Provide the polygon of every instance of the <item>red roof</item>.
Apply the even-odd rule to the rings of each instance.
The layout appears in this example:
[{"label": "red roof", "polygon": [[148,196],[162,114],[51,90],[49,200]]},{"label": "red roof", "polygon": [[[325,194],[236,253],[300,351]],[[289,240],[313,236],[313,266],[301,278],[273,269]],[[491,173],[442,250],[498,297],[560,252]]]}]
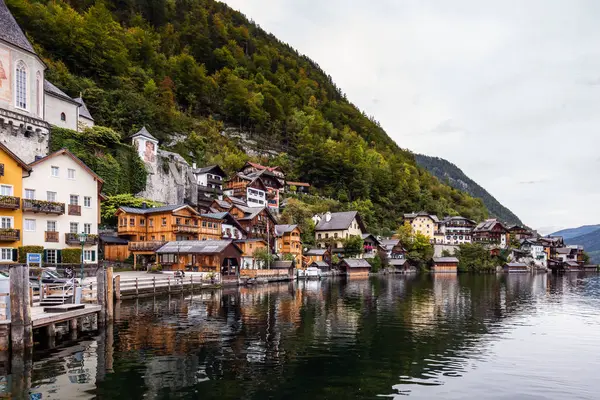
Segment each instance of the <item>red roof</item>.
[{"label": "red roof", "polygon": [[275,167],[264,166],[260,164],[248,161],[247,164],[248,164],[255,168],[265,170],[272,172],[276,170],[281,170],[281,168],[277,166]]},{"label": "red roof", "polygon": [[285,183],[289,186],[295,186],[310,187],[310,185],[309,183],[301,182],[296,182],[288,181]]}]

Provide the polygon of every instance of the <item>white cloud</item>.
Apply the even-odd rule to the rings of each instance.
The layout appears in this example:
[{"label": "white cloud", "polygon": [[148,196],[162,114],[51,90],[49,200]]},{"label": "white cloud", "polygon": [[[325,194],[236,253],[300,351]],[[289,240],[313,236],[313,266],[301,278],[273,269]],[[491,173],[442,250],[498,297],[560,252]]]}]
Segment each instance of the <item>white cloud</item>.
[{"label": "white cloud", "polygon": [[600,163],[598,156],[600,117],[596,107],[600,102],[600,48],[597,44],[600,1],[528,0],[489,1],[471,0],[383,0],[367,2],[340,0],[225,0],[232,6],[318,63],[362,110],[378,119],[389,134],[401,147],[445,158],[456,164],[532,227],[567,227],[600,221],[600,210],[595,205],[600,197],[594,178]]}]

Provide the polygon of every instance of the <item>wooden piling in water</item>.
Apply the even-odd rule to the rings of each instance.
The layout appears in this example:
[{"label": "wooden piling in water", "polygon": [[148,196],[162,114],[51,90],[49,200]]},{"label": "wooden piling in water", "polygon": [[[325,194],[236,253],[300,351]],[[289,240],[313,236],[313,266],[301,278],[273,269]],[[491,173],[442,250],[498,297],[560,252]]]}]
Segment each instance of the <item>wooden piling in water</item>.
[{"label": "wooden piling in water", "polygon": [[107,267],[106,270],[106,314],[107,320],[112,321],[114,317],[114,297],[113,267]]},{"label": "wooden piling in water", "polygon": [[116,300],[121,300],[121,296],[120,281],[120,275],[118,275],[114,278],[115,282],[115,296]]},{"label": "wooden piling in water", "polygon": [[31,310],[29,296],[29,268],[21,264],[12,267],[10,273],[10,280],[11,326],[11,344],[13,351],[20,351],[33,346],[33,332],[31,318]]},{"label": "wooden piling in water", "polygon": [[101,306],[101,310],[98,314],[97,323],[99,327],[103,327],[106,322],[106,275],[103,269],[99,268],[97,272],[97,301],[99,306]]}]

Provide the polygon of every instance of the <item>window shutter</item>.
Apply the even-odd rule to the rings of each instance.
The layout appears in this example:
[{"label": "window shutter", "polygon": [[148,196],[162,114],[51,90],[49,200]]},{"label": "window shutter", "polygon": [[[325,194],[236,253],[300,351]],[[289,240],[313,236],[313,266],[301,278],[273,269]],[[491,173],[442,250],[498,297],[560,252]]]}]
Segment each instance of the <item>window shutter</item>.
[{"label": "window shutter", "polygon": [[96,252],[95,250],[91,250],[91,261],[94,262],[96,261]]},{"label": "window shutter", "polygon": [[62,250],[56,250],[56,262],[58,263],[62,263]]},{"label": "window shutter", "polygon": [[12,252],[12,261],[17,262],[18,260],[18,249],[13,249]]},{"label": "window shutter", "polygon": [[43,251],[42,261],[45,262],[43,263],[47,262],[47,251],[49,250],[45,249]]}]

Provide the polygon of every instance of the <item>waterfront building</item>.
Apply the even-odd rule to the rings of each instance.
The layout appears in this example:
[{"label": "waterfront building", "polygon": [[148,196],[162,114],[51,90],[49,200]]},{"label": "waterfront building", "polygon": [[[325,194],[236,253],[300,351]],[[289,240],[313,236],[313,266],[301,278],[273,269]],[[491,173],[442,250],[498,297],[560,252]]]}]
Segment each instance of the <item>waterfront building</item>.
[{"label": "waterfront building", "polygon": [[219,272],[225,275],[235,275],[239,274],[239,267],[241,262],[242,250],[231,240],[213,240],[209,241],[197,240],[188,240],[184,241],[169,241],[156,250],[158,257],[158,261],[163,268],[167,270],[184,270],[196,272]]},{"label": "waterfront building", "polygon": [[328,211],[324,214],[314,216],[313,220],[315,223],[315,238],[318,247],[323,249],[328,248],[334,253],[344,253],[344,240],[356,235],[360,237],[366,232],[366,228],[358,212],[354,211],[340,212],[332,213]]},{"label": "waterfront building", "polygon": [[198,188],[198,206],[207,210],[214,199],[223,200],[223,185],[226,175],[222,168],[217,165],[213,165],[200,168],[196,168],[195,164],[192,165],[193,173],[195,177]]},{"label": "waterfront building", "polygon": [[543,244],[536,240],[531,239],[527,238],[528,239],[522,239],[520,245],[520,249],[527,252],[531,257],[536,265],[542,267],[548,267],[548,256],[544,248]]},{"label": "waterfront building", "polygon": [[[419,233],[427,237],[432,243],[435,242],[436,236],[436,232],[438,232],[438,225],[440,221],[437,216],[428,214],[427,212],[420,212],[416,213],[412,213],[404,214],[404,221],[411,226],[413,234]],[[442,240],[442,236],[438,234],[438,240]]]},{"label": "waterfront building", "polygon": [[23,178],[30,174],[31,167],[18,157],[6,146],[0,143],[0,263],[18,262],[18,253],[17,249],[22,245],[22,238],[23,230],[22,225],[23,219],[23,215],[20,197],[22,193],[22,186]]},{"label": "waterfront building", "polygon": [[208,213],[200,215],[204,218],[217,219],[222,221],[221,226],[222,231],[221,236],[222,239],[242,239],[246,238],[247,234],[246,230],[242,226],[229,212],[218,212],[214,213]]},{"label": "waterfront building", "polygon": [[350,258],[344,259],[340,262],[340,270],[350,277],[368,277],[371,267],[369,263],[366,259],[358,258]]},{"label": "waterfront building", "polygon": [[246,207],[241,205],[233,204],[229,212],[234,217],[247,233],[247,238],[260,238],[268,241],[270,247],[273,249],[275,236],[275,226],[277,222],[275,218],[267,207]]},{"label": "waterfront building", "polygon": [[510,263],[505,263],[503,266],[503,271],[509,273],[518,273],[529,272],[529,268],[528,268],[527,264],[526,264],[522,262],[508,262]]},{"label": "waterfront building", "polygon": [[473,221],[464,217],[458,216],[444,218],[439,224],[438,232],[441,239],[434,242],[436,243],[450,245],[458,245],[472,242],[472,230],[478,225]]},{"label": "waterfront building", "polygon": [[267,188],[260,176],[251,176],[238,172],[230,180],[226,182],[225,187],[224,194],[242,199],[249,207],[262,207],[267,206]]},{"label": "waterfront building", "polygon": [[433,264],[430,272],[437,273],[452,273],[456,274],[459,261],[457,257],[433,257]]},{"label": "waterfront building", "polygon": [[492,245],[493,246],[497,246],[501,248],[506,248],[509,243],[509,233],[506,227],[496,219],[487,219],[476,226],[472,232],[472,238],[473,242]]},{"label": "waterfront building", "polygon": [[382,239],[380,242],[382,247],[386,253],[387,259],[404,259],[406,251],[402,246],[399,239],[391,239]]},{"label": "waterfront building", "polygon": [[65,148],[37,160],[30,164],[31,174],[23,179],[22,205],[23,217],[23,245],[43,245],[45,262],[51,264],[61,262],[62,249],[81,246],[79,234],[86,233],[83,255],[84,262],[91,263],[97,262],[98,224],[100,217],[100,196],[103,180],[78,158]]},{"label": "waterfront building", "polygon": [[241,261],[241,265],[240,263],[242,269],[262,269],[267,267],[263,261],[260,261],[255,258],[254,253],[258,250],[264,250],[268,251],[267,241],[263,239],[259,238],[250,238],[252,239],[245,238],[247,239],[234,240],[235,244],[242,250]]},{"label": "waterfront building", "polygon": [[363,242],[363,258],[374,258],[378,253],[380,247],[380,243],[378,239],[373,235],[369,233],[365,233],[361,235]]},{"label": "waterfront building", "polygon": [[294,257],[295,265],[300,268],[302,264],[302,242],[300,237],[301,231],[298,225],[292,224],[294,225],[275,225],[274,234],[275,232],[275,251],[281,259],[284,254],[290,254]]},{"label": "waterfront building", "polygon": [[316,262],[324,262],[330,265],[331,261],[331,254],[328,249],[322,248],[314,248],[310,249],[305,249],[303,259],[303,265],[306,266]]}]

